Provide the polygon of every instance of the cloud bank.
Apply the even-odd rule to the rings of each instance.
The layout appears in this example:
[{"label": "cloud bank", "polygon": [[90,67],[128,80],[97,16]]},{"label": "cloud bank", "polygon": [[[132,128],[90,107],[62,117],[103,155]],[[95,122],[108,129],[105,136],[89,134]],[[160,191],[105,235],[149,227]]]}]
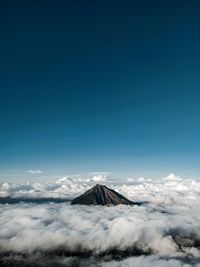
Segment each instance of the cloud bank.
[{"label": "cloud bank", "polygon": [[[27,261],[34,262],[41,262],[41,266],[97,266],[155,266],[159,267],[172,266],[182,266],[186,267],[193,266],[200,267],[200,208],[199,204],[200,198],[200,181],[196,180],[184,179],[170,175],[170,177],[157,181],[151,181],[144,179],[137,179],[126,184],[112,184],[107,180],[108,185],[133,200],[149,201],[144,206],[126,206],[122,205],[111,207],[70,205],[70,203],[55,203],[51,201],[44,204],[28,203],[25,197],[24,202],[14,204],[0,204],[0,258],[9,263],[16,262],[22,266],[27,266]],[[13,197],[22,196],[31,196],[35,198],[42,195],[55,196],[73,196],[85,190],[91,186],[93,181],[88,182],[65,177],[58,180],[53,184],[38,184],[14,185],[5,183],[1,185],[1,195]]]}]

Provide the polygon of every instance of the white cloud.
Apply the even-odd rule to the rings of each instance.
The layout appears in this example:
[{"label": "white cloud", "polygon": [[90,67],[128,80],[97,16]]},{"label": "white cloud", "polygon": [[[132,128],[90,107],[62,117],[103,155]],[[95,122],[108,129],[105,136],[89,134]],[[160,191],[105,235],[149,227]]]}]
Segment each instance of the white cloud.
[{"label": "white cloud", "polygon": [[[133,255],[137,255],[138,251],[144,255],[149,254],[155,257],[141,257],[136,266],[148,266],[147,263],[155,262],[156,266],[171,266],[165,264],[169,261],[175,264],[174,266],[182,266],[180,262],[189,256],[193,262],[199,258],[200,254],[198,247],[195,247],[194,241],[199,242],[200,238],[199,234],[200,230],[198,214],[196,214],[197,205],[192,209],[183,209],[177,206],[171,210],[172,214],[162,212],[147,206],[126,206],[108,207],[72,206],[68,204],[56,204],[50,203],[45,205],[25,204],[20,204],[12,205],[5,205],[1,207],[0,228],[0,244],[1,252],[32,253],[36,250],[43,252],[51,250],[53,254],[58,249],[69,254],[78,251],[80,254],[90,250],[95,256],[102,253],[109,253],[112,249],[123,252],[124,251],[132,250]],[[125,263],[133,263],[133,259],[129,259],[124,262]],[[123,266],[113,261],[113,266]],[[161,257],[166,260],[160,260]]]},{"label": "white cloud", "polygon": [[[39,205],[32,203],[21,203],[9,205],[0,204],[0,251],[11,251],[16,253],[27,252],[33,253],[33,260],[35,249],[45,253],[50,250],[53,254],[58,250],[63,250],[69,254],[77,251],[84,253],[91,250],[93,256],[89,259],[84,259],[77,257],[64,257],[56,260],[63,261],[70,266],[75,260],[74,266],[93,266],[108,266],[129,266],[142,267],[152,266],[163,267],[196,266],[200,256],[200,228],[199,219],[200,209],[199,205],[200,199],[200,180],[176,179],[171,174],[170,179],[152,180],[141,179],[133,184],[115,184],[105,179],[105,184],[135,201],[149,201],[144,206],[125,206],[121,205],[114,207],[68,205],[70,203],[48,203]],[[22,185],[7,183],[0,184],[0,196],[35,198],[53,197],[60,198],[73,197],[80,194],[90,188],[96,181],[81,180],[77,178],[64,177],[59,179],[54,183],[27,183]],[[129,251],[129,256],[139,251],[142,256],[115,261],[112,250],[124,252]],[[95,257],[100,253],[110,253],[111,254],[101,258]]]},{"label": "white cloud", "polygon": [[137,180],[137,181],[142,182],[146,179],[143,177],[139,177]]},{"label": "white cloud", "polygon": [[158,180],[142,179],[136,180],[132,183],[120,183],[111,179],[107,175],[101,174],[97,174],[89,178],[81,179],[78,177],[63,177],[52,183],[29,183],[21,184],[7,183],[7,182],[0,184],[0,196],[21,197],[42,198],[46,197],[63,198],[72,198],[84,192],[97,183],[102,183],[110,187],[134,201],[147,201],[155,204],[166,205],[171,204],[175,201],[178,206],[181,202],[184,205],[189,203],[199,197],[200,187],[200,180],[182,179],[171,179],[173,180],[165,179]]},{"label": "white cloud", "polygon": [[130,177],[128,177],[127,180],[127,182],[135,182],[135,179]]},{"label": "white cloud", "polygon": [[29,170],[26,172],[33,174],[41,174],[44,173],[40,170]]},{"label": "white cloud", "polygon": [[174,181],[179,181],[182,179],[180,177],[175,175],[175,174],[172,173],[170,174],[166,177],[165,176],[165,180]]},{"label": "white cloud", "polygon": [[98,182],[105,182],[107,180],[107,176],[103,174],[98,174],[94,175],[92,179],[91,180],[91,181]]},{"label": "white cloud", "polygon": [[88,183],[103,183],[112,181],[110,179],[110,173],[108,172],[91,172],[89,173],[88,174],[88,179],[87,177],[85,181]]}]

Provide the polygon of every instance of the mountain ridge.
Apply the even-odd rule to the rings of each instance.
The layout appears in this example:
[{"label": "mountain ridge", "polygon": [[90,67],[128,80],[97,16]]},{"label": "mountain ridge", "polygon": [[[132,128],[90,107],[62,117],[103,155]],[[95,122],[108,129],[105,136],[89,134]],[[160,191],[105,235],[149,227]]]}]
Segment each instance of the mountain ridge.
[{"label": "mountain ridge", "polygon": [[114,190],[109,188],[108,187],[104,185],[96,184],[95,186],[88,190],[86,192],[72,200],[71,203],[72,205],[76,204],[95,205],[117,205],[121,204],[128,205],[133,205],[134,203],[125,197]]}]

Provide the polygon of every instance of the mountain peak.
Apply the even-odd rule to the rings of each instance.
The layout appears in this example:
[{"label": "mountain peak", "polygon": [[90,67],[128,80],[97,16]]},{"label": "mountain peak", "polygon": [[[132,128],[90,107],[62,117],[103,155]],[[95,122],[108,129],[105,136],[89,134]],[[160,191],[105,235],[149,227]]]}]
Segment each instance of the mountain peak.
[{"label": "mountain peak", "polygon": [[96,184],[95,186],[90,189],[95,188],[102,188],[106,186],[104,185]]},{"label": "mountain peak", "polygon": [[76,198],[71,201],[71,204],[76,204],[95,205],[117,205],[121,204],[130,205],[135,204],[117,192],[111,189],[110,189],[104,185],[96,184],[96,185],[87,191],[83,194]]}]

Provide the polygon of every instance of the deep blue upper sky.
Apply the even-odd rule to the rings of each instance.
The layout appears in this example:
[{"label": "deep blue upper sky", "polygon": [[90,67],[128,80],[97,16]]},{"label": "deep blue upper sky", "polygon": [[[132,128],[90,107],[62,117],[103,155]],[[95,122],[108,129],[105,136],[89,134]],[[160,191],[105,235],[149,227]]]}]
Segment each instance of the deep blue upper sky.
[{"label": "deep blue upper sky", "polygon": [[6,0],[0,2],[0,52],[0,168],[1,172],[12,170],[42,169],[46,173],[57,170],[76,173],[100,170],[109,171],[120,174],[130,173],[134,175],[157,175],[173,171],[197,177],[200,173],[199,161],[200,157],[200,48],[200,1],[171,0],[106,1],[13,1]]}]

